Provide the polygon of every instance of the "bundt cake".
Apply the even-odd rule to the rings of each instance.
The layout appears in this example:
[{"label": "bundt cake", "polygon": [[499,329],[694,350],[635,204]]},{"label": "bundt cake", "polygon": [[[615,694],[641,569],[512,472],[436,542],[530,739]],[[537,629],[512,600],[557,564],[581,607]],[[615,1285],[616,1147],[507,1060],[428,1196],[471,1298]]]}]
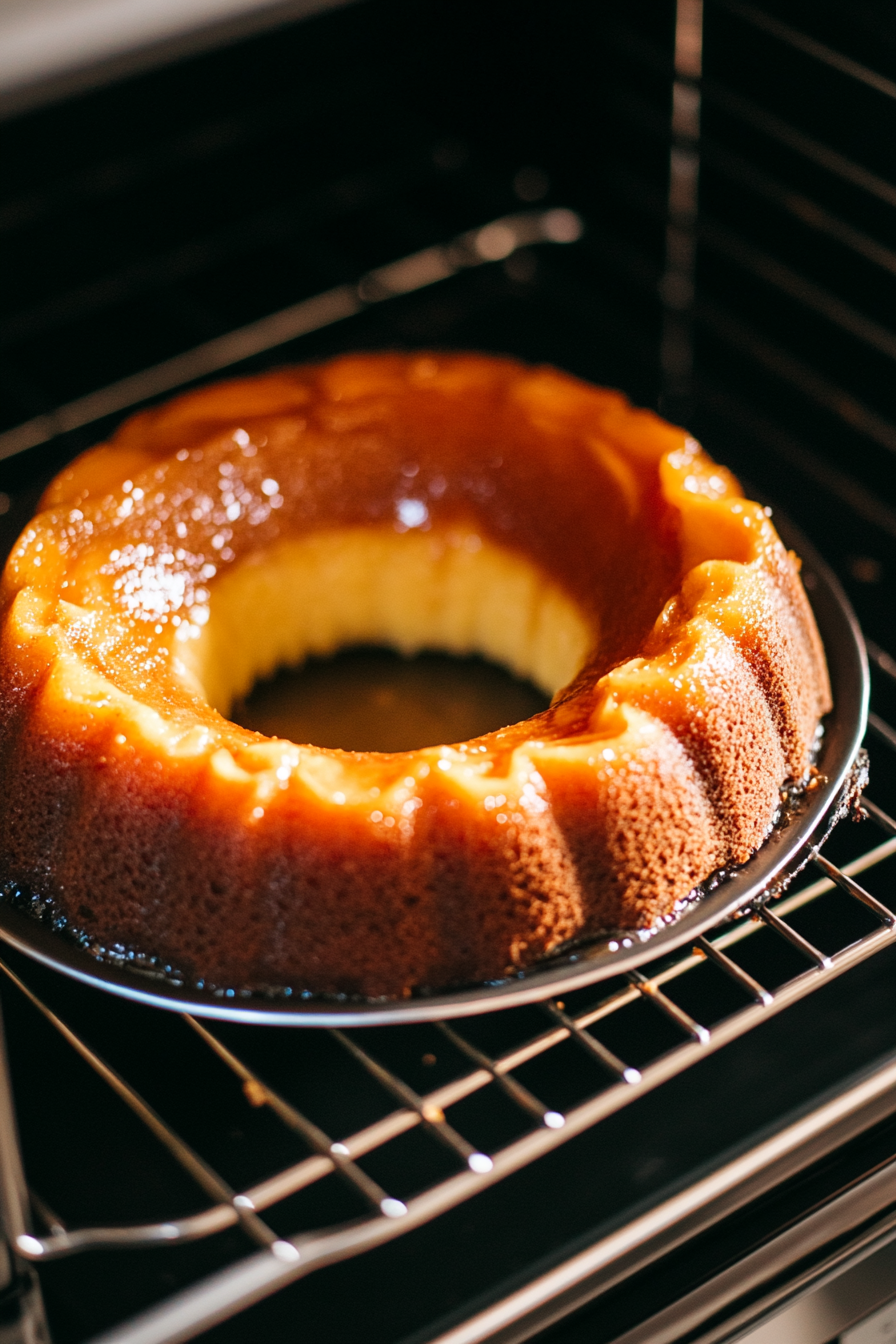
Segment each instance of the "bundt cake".
[{"label": "bundt cake", "polygon": [[[821,716],[831,707],[824,655],[794,557],[784,549],[767,514],[684,432],[611,392],[546,367],[472,354],[356,355],[203,388],[136,415],[56,477],[9,559],[2,582],[0,851],[7,890],[29,893],[98,955],[145,954],[204,986],[377,997],[504,977],[572,941],[610,929],[648,929],[669,918],[715,870],[747,861],[773,827],[783,784],[805,779]],[[484,654],[554,695],[545,713],[475,740],[395,754],[334,750],[263,737],[227,721],[230,702],[278,666],[354,643]]]}]

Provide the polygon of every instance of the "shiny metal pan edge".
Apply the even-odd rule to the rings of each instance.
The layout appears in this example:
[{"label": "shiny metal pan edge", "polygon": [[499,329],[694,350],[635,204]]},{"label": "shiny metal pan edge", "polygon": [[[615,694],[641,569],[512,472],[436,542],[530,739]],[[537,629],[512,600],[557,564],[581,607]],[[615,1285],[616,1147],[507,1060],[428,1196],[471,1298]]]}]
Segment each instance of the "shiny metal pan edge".
[{"label": "shiny metal pan edge", "polygon": [[856,762],[866,727],[869,693],[868,663],[860,628],[837,578],[802,537],[798,540],[803,576],[826,651],[835,707],[827,719],[817,762],[821,782],[748,862],[683,910],[676,920],[645,936],[629,934],[597,939],[543,961],[512,978],[394,1000],[243,996],[235,992],[206,992],[112,962],[101,961],[34,918],[6,904],[0,904],[0,939],[31,958],[83,983],[143,1004],[205,1017],[251,1024],[328,1027],[409,1023],[466,1016],[544,1000],[625,972],[680,948],[770,892],[782,889],[811,857],[812,846],[821,841],[854,790]]}]

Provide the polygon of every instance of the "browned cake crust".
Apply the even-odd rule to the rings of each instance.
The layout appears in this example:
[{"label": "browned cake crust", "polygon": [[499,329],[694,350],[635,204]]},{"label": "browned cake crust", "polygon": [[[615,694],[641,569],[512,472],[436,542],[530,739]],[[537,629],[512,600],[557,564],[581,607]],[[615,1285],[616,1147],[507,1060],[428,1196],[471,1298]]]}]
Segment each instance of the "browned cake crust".
[{"label": "browned cake crust", "polygon": [[[4,876],[53,900],[55,913],[92,940],[160,956],[192,979],[223,986],[400,996],[416,987],[497,978],[589,933],[655,925],[716,869],[745,861],[769,833],[785,781],[804,778],[819,720],[831,704],[822,648],[797,570],[764,511],[684,433],[620,397],[549,369],[473,355],[366,355],[208,387],[133,418],[55,479],[3,574],[0,682],[0,851]],[[369,544],[381,548],[388,575],[416,573],[416,555],[442,577],[445,613],[428,609],[418,642],[502,655],[502,620],[474,611],[479,574],[537,575],[531,609],[589,637],[545,714],[472,742],[393,755],[326,750],[268,739],[230,723],[208,703],[209,678],[227,672],[224,609],[255,613],[246,596],[277,558],[282,573],[321,575],[342,556],[334,583],[311,600],[296,591],[306,625],[342,596],[340,573]],[[291,657],[366,633],[413,645],[403,598],[390,605],[379,566],[363,566],[364,593],[329,635],[294,635]],[[277,619],[236,633],[231,646],[271,646],[243,679],[285,654]],[[530,637],[546,667],[556,652],[550,622]],[[506,659],[526,671],[524,632]],[[364,625],[377,602],[388,615]]]}]

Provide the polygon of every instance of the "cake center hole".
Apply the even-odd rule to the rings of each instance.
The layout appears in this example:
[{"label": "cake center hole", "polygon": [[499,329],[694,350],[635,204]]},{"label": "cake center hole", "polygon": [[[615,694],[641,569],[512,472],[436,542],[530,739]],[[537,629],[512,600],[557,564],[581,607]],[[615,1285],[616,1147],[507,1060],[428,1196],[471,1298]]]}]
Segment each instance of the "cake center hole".
[{"label": "cake center hole", "polygon": [[354,647],[327,658],[310,658],[298,668],[282,668],[273,677],[256,683],[247,696],[231,705],[228,717],[245,728],[302,744],[356,751],[398,752],[464,741],[526,719],[547,708],[550,700],[534,685],[479,657],[456,657],[439,653],[423,653],[408,658],[385,647]]}]

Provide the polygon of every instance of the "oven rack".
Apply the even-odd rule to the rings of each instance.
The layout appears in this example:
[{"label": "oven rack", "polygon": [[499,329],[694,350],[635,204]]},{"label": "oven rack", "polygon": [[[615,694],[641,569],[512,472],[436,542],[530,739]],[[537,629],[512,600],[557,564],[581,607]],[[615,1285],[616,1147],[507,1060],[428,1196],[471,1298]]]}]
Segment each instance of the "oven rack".
[{"label": "oven rack", "polygon": [[[376,1122],[353,1134],[333,1137],[300,1111],[220,1038],[220,1032],[186,1014],[179,1015],[185,1032],[200,1039],[240,1082],[247,1107],[265,1107],[311,1150],[308,1157],[253,1186],[237,1191],[116,1071],[4,961],[0,970],[146,1126],[212,1202],[201,1213],[168,1221],[110,1227],[68,1227],[38,1195],[32,1201],[35,1222],[47,1228],[43,1235],[22,1231],[15,1241],[21,1259],[35,1263],[97,1249],[170,1246],[238,1227],[255,1252],[98,1337],[95,1344],[166,1344],[185,1339],[319,1268],[359,1254],[413,1230],[543,1156],[896,941],[896,904],[885,888],[885,903],[856,880],[896,855],[896,820],[870,800],[863,801],[863,838],[871,827],[887,837],[839,864],[813,848],[810,861],[819,876],[783,898],[770,898],[697,940],[694,946],[629,974],[608,993],[606,984],[574,992],[575,1004],[554,998],[543,1003],[544,1030],[493,1056],[471,1040],[468,1025],[437,1023],[441,1035],[470,1063],[467,1071],[427,1094],[420,1093],[364,1045],[364,1029],[326,1033],[356,1068],[381,1087],[385,1111]],[[454,1157],[456,1174],[403,1200],[383,1189],[364,1168],[364,1158],[415,1128]],[[264,1219],[265,1211],[334,1172],[368,1205],[367,1217],[290,1237],[279,1236]],[[514,1076],[522,1067],[566,1042],[575,1043],[584,1067],[593,1067],[594,1092],[564,1114]],[[529,1122],[529,1132],[503,1148],[485,1154],[452,1123],[451,1107],[489,1086],[499,1091]],[[638,1002],[648,1005],[659,1034],[646,1064],[630,1065],[603,1040],[620,1011]],[[701,1022],[681,1004],[690,976],[708,966],[746,1000],[738,1010]],[[769,987],[742,963],[758,933],[785,944],[802,958],[806,968]],[[833,893],[847,905],[824,923],[823,947],[818,947],[799,919]],[[896,731],[877,717],[870,728],[872,754],[896,750]],[[887,654],[871,649],[879,674],[894,676]],[[668,1050],[659,1020],[679,1034],[679,1043]],[[867,915],[869,927],[855,937],[854,910]]]}]

